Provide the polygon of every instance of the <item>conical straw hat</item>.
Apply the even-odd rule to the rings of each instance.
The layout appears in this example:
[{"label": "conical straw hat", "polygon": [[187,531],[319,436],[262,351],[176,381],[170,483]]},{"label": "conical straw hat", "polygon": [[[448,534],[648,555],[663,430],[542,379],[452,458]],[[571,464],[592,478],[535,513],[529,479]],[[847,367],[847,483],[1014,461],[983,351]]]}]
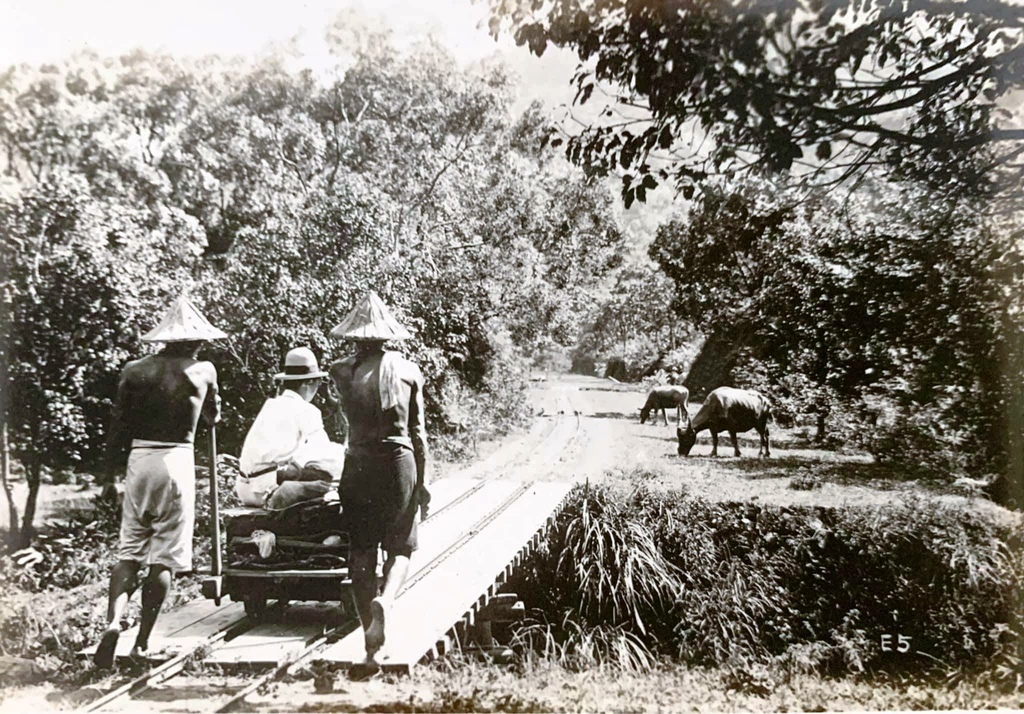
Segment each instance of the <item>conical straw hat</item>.
[{"label": "conical straw hat", "polygon": [[355,341],[364,340],[405,340],[411,337],[410,333],[396,321],[384,303],[374,292],[370,291],[364,297],[349,313],[340,324],[331,330],[330,337]]},{"label": "conical straw hat", "polygon": [[168,310],[159,324],[141,338],[144,342],[163,342],[202,341],[225,338],[227,334],[212,326],[184,296],[179,296]]}]

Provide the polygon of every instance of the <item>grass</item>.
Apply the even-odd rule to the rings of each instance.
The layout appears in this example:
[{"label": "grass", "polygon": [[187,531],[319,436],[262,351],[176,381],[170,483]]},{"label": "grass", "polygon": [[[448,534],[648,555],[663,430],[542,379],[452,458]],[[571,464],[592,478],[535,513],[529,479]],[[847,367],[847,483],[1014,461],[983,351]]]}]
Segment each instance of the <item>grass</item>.
[{"label": "grass", "polygon": [[[66,511],[60,520],[51,522],[33,546],[43,557],[39,562],[27,567],[20,566],[9,556],[0,557],[0,577],[7,586],[0,595],[0,651],[7,656],[31,659],[43,668],[51,681],[72,686],[81,686],[102,677],[85,661],[78,658],[78,652],[97,640],[104,626],[109,573],[115,563],[119,515],[117,507],[98,502],[94,508]],[[210,511],[207,494],[200,489],[196,512],[194,567],[200,569],[209,564]],[[167,610],[199,597],[201,576],[184,574],[175,578],[172,592],[163,606]],[[235,460],[224,455],[219,461],[220,490],[224,507],[238,504],[233,489]],[[124,625],[130,627],[138,623],[141,613],[140,597],[129,600]],[[198,486],[205,485],[205,470],[200,466]]]},{"label": "grass", "polygon": [[[519,644],[573,671],[581,660],[603,665],[625,660],[624,671],[641,671],[663,658],[680,665],[718,667],[739,691],[765,692],[786,678],[801,675],[909,675],[981,681],[1010,690],[1019,689],[1023,632],[1024,560],[1021,551],[1024,527],[1007,527],[949,505],[921,498],[877,508],[770,507],[752,503],[723,503],[648,490],[657,475],[642,470],[632,491],[603,487],[577,488],[544,546],[508,587],[538,607]],[[906,654],[884,647],[883,637],[903,635],[914,645]]]},{"label": "grass", "polygon": [[735,677],[725,670],[656,663],[652,669],[636,673],[608,664],[579,669],[563,666],[548,659],[533,659],[512,667],[499,667],[468,659],[450,658],[416,670],[408,677],[388,677],[358,689],[339,681],[334,694],[311,696],[309,681],[283,686],[258,702],[258,711],[350,712],[355,711],[400,712],[580,712],[731,711],[833,711],[985,709],[989,708],[1018,709],[1024,706],[1024,698],[1019,694],[997,692],[969,681],[949,686],[928,685],[910,678],[836,679],[800,674],[756,691],[739,691],[733,686]]},{"label": "grass", "polygon": [[[790,439],[772,460],[697,457],[677,459],[670,429],[615,424],[664,443],[666,453],[639,457],[640,467],[606,474],[601,484],[577,491],[550,536],[509,586],[535,609],[514,636],[517,663],[509,669],[453,657],[382,687],[379,699],[354,708],[384,711],[581,711],[983,708],[1021,708],[1022,529],[1018,521],[994,521],[968,507],[935,499],[939,485],[921,489],[892,473],[845,454],[804,455]],[[97,536],[91,543],[57,534],[63,566],[29,574],[0,571],[6,582],[20,584],[0,595],[0,641],[6,653],[32,657],[56,673],[52,680],[63,687],[95,682],[96,676],[73,653],[95,637],[102,623],[110,546]],[[306,710],[352,711],[352,692],[311,699],[311,683],[302,681],[294,697],[280,696],[280,702],[307,701]],[[897,488],[862,506],[838,506],[837,487]],[[910,659],[881,651],[881,634],[910,634],[915,648]],[[177,601],[197,595],[196,578],[177,581]],[[205,542],[208,514],[199,513],[197,546]],[[785,498],[784,505],[768,505],[765,487]],[[64,590],[44,585],[55,573]]]}]

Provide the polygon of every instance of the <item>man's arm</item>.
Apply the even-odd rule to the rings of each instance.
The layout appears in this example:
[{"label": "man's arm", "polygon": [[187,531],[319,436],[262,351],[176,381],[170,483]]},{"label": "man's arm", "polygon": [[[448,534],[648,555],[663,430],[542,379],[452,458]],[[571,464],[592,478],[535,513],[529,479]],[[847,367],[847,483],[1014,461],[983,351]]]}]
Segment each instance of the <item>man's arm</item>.
[{"label": "man's arm", "polygon": [[342,397],[342,362],[339,361],[332,364],[329,370],[330,378],[328,382],[328,390],[330,397],[329,402],[333,402],[334,406],[334,413],[337,419],[336,426],[339,427],[343,437],[343,443],[347,445],[349,441],[350,427],[348,419],[344,409],[344,403]]},{"label": "man's arm", "polygon": [[421,371],[417,368],[411,391],[409,410],[409,432],[412,443],[417,472],[417,491],[419,498],[422,518],[426,518],[430,499],[430,495],[426,487],[427,466],[429,457],[429,451],[425,423],[425,412],[423,398],[424,382]]},{"label": "man's arm", "polygon": [[103,483],[109,486],[113,486],[117,480],[116,475],[123,465],[126,448],[131,440],[126,416],[129,404],[128,372],[124,370],[121,374],[117,392],[112,407],[111,418],[107,435],[105,454],[105,468],[102,478]]},{"label": "man's arm", "polygon": [[219,395],[219,390],[216,369],[212,363],[207,362],[208,368],[208,383],[207,392],[202,411],[203,419],[207,426],[213,426],[221,420],[221,399]]}]

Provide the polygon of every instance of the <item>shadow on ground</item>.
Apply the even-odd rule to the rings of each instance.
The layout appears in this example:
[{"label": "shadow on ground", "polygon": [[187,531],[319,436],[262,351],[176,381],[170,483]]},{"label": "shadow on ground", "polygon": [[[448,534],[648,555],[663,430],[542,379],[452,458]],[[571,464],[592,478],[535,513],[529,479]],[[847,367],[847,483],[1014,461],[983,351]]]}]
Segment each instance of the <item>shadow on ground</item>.
[{"label": "shadow on ground", "polygon": [[657,435],[640,434],[638,438],[652,440],[663,442],[667,442],[673,444],[673,450],[672,455],[676,455],[677,438],[673,435],[655,436]]},{"label": "shadow on ground", "polygon": [[[817,482],[848,486],[867,486],[880,491],[900,490],[903,486],[914,483],[928,490],[943,493],[953,493],[957,490],[945,480],[916,477],[894,470],[887,465],[858,460],[841,460],[840,456],[825,452],[824,456],[789,454],[779,450],[774,451],[771,458],[763,459],[745,455],[738,459],[732,456],[730,445],[728,457],[715,459],[716,467],[722,471],[733,472],[749,480],[791,478],[802,484]],[[707,455],[696,459],[712,460]],[[720,442],[719,449],[721,454],[723,446]]]},{"label": "shadow on ground", "polygon": [[633,414],[618,412],[596,412],[583,415],[590,418],[603,419],[615,419],[635,421],[635,422],[639,423],[639,418],[637,414]]}]

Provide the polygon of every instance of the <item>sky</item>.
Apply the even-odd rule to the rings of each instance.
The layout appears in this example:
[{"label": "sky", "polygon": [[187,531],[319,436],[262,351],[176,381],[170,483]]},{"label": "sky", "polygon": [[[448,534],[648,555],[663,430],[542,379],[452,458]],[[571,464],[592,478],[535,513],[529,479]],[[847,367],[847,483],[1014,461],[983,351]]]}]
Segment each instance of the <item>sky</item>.
[{"label": "sky", "polygon": [[323,39],[324,29],[339,12],[352,8],[374,18],[379,17],[393,29],[395,44],[402,48],[431,33],[463,63],[470,63],[498,53],[523,79],[522,103],[538,97],[553,106],[572,101],[573,91],[569,84],[575,64],[571,53],[551,50],[538,59],[506,37],[495,43],[486,30],[487,0],[289,0],[153,0],[0,0],[0,67],[18,63],[40,64],[88,47],[102,55],[116,55],[137,47],[149,50],[164,50],[177,55],[219,54],[252,56],[297,38],[300,61],[316,70],[330,61]]},{"label": "sky", "polygon": [[[393,31],[392,40],[401,49],[431,34],[462,63],[471,63],[497,54],[522,80],[512,112],[521,112],[535,98],[544,102],[554,119],[564,119],[576,93],[571,81],[577,61],[573,52],[549,47],[540,59],[505,35],[495,41],[487,32],[488,0],[135,0],[0,0],[0,71],[12,64],[25,63],[36,65],[56,60],[88,47],[102,56],[117,55],[136,48],[180,55],[212,54],[254,56],[282,45],[294,45],[299,54],[296,63],[324,73],[338,60],[329,55],[324,39],[325,28],[337,15],[353,10],[359,15],[381,20]],[[625,223],[650,222],[636,229],[648,234],[672,207],[672,199],[667,195],[656,201],[651,191],[647,207],[637,203],[627,212],[616,202]],[[575,116],[591,120],[600,109],[595,101],[574,109]],[[609,179],[610,190],[617,195],[618,180]]]}]

